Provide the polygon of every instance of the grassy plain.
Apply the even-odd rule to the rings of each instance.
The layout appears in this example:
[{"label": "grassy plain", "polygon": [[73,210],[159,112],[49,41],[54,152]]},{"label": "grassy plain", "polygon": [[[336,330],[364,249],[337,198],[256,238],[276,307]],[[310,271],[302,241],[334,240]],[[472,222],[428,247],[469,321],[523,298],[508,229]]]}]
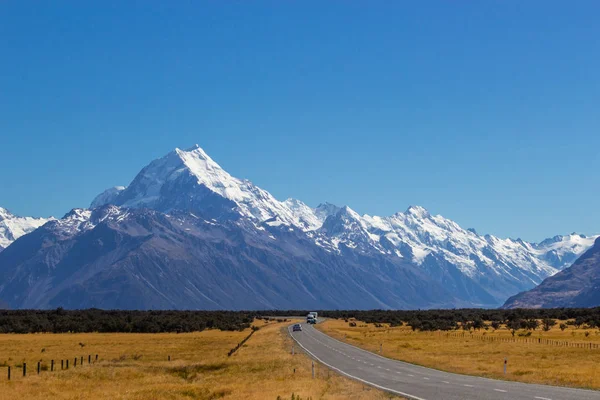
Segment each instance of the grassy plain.
[{"label": "grassy plain", "polygon": [[[357,327],[351,327],[343,320],[328,320],[316,328],[343,341],[374,352],[382,351],[384,356],[442,370],[465,374],[526,382],[585,388],[600,389],[600,349],[579,348],[541,344],[537,343],[537,338],[581,344],[600,343],[600,331],[590,329],[576,329],[571,326],[562,331],[556,326],[546,333],[537,328],[529,337],[518,336],[519,333],[525,335],[525,331],[516,332],[515,336],[506,328],[483,330],[472,333],[466,333],[465,337],[447,336],[445,332],[415,332],[408,326],[397,327],[379,326],[357,322]],[[502,372],[505,357],[508,361],[506,375]],[[499,339],[511,340],[518,342],[503,342]],[[490,341],[493,336],[497,341]]]},{"label": "grassy plain", "polygon": [[[226,354],[250,333],[249,329],[242,332],[224,332],[216,330],[185,334],[28,334],[22,335],[10,334],[0,335],[0,395],[0,399],[220,399],[280,399],[290,399],[292,392],[304,399],[389,399],[390,395],[337,375],[315,363],[316,379],[311,378],[311,360],[303,354],[290,355],[291,340],[284,330],[288,323],[255,321],[260,328],[231,358]],[[53,358],[55,363],[55,372],[43,371],[38,377],[36,369],[38,360],[47,368]],[[87,355],[99,354],[99,361],[91,366],[87,362]],[[70,358],[70,370],[60,370],[60,360]],[[73,367],[74,358],[84,356],[84,366]],[[20,367],[23,362],[27,363],[28,376],[24,378]],[[7,382],[7,365],[12,365],[12,380]]]}]

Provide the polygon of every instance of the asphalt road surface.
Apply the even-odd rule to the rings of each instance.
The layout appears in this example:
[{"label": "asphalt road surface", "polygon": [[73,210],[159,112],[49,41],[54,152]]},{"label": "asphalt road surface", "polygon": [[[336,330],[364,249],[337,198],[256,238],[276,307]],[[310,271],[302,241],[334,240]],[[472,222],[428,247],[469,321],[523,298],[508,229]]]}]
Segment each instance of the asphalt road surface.
[{"label": "asphalt road surface", "polygon": [[600,400],[600,391],[596,391],[505,381],[450,373],[389,359],[341,342],[317,330],[313,326],[303,323],[301,332],[294,332],[289,328],[290,334],[300,347],[313,358],[338,373],[372,386],[410,399],[421,400],[462,400],[466,399],[539,400]]}]

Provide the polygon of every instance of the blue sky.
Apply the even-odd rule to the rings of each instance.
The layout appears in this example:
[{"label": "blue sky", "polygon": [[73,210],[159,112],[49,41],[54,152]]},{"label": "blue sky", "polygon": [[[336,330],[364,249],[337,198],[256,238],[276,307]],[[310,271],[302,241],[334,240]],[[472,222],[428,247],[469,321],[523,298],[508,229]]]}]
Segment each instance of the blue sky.
[{"label": "blue sky", "polygon": [[85,207],[97,193],[110,186],[129,183],[145,164],[177,147],[201,146],[232,175],[249,179],[281,199],[294,196],[314,206],[325,201],[352,206],[359,213],[389,215],[416,203],[483,233],[537,240],[564,232],[600,233],[598,167],[600,163],[600,23],[600,3],[593,1],[564,2],[552,1],[432,1],[426,2],[358,1],[261,1],[95,2],[61,1],[32,3],[0,1],[0,205],[22,215],[62,215],[73,207]]}]

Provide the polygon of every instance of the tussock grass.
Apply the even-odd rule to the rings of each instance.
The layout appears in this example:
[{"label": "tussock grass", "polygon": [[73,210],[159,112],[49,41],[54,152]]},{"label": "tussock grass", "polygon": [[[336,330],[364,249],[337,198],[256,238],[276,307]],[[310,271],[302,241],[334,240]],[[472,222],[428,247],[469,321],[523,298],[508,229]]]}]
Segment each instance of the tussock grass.
[{"label": "tussock grass", "polygon": [[[275,400],[279,395],[281,399],[302,398],[342,400],[347,399],[390,399],[389,395],[332,373],[323,366],[316,364],[316,379],[311,378],[311,360],[296,349],[296,355],[290,355],[292,343],[285,328],[291,323],[266,322],[261,320],[253,322],[259,328],[245,344],[228,358],[228,352],[250,334],[251,329],[233,332],[212,330],[196,333],[162,334],[10,334],[0,335],[0,362],[12,367],[12,380],[7,382],[7,367],[0,367],[0,399],[132,399],[192,399],[205,400],[224,399]],[[43,371],[38,377],[36,369],[38,360],[48,366],[53,358],[55,362],[55,372]],[[23,379],[21,370],[14,367],[27,361],[28,376]],[[73,367],[73,358],[84,356],[84,366]],[[60,370],[60,359],[70,359],[69,370]],[[99,353],[99,362],[88,366],[88,354],[92,355],[92,361]]]},{"label": "tussock grass", "polygon": [[[546,339],[584,346],[590,343],[600,343],[600,333],[596,330],[582,328],[578,330],[571,325],[563,331],[558,324],[547,332],[538,329],[529,334],[522,332],[515,332],[515,336],[506,328],[483,330],[467,333],[462,337],[462,331],[451,331],[457,336],[449,336],[444,332],[425,332],[413,331],[409,326],[391,327],[381,323],[379,328],[372,324],[367,324],[357,321],[355,328],[343,320],[330,320],[316,326],[320,330],[350,344],[378,353],[382,344],[382,355],[389,357],[425,366],[458,373],[526,382],[595,389],[600,389],[600,349],[539,344],[537,339]],[[503,364],[506,357],[508,361],[507,375],[503,374]],[[523,336],[527,336],[528,342],[524,341]]]}]

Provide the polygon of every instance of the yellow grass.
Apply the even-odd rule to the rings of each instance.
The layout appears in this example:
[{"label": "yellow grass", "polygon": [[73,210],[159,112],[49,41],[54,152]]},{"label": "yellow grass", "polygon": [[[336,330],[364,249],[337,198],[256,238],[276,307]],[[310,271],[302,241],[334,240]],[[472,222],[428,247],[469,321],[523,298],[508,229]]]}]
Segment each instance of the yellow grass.
[{"label": "yellow grass", "polygon": [[[459,373],[527,382],[586,388],[600,389],[600,349],[591,350],[582,348],[562,347],[532,343],[493,342],[481,340],[482,336],[508,339],[513,337],[510,331],[503,327],[497,330],[480,331],[472,334],[466,333],[465,337],[448,337],[442,332],[414,332],[407,326],[390,328],[386,326],[378,328],[371,324],[357,323],[358,327],[350,327],[348,322],[341,320],[328,320],[323,324],[317,325],[318,329],[346,342],[378,353],[381,347],[384,356],[438,369]],[[540,338],[580,343],[600,343],[600,333],[596,330],[567,328],[564,332],[560,330],[558,325],[546,333],[539,328],[529,337],[530,341]],[[504,358],[508,359],[507,375],[503,373]],[[516,332],[515,338],[523,340],[518,334],[525,331]]]},{"label": "yellow grass", "polygon": [[[0,399],[238,399],[289,399],[293,392],[305,399],[387,399],[389,395],[329,372],[325,368],[315,363],[317,378],[313,380],[311,376],[311,360],[303,354],[290,355],[291,342],[284,329],[289,323],[282,323],[255,321],[261,327],[239,351],[229,358],[227,352],[249,334],[250,330],[242,332],[223,332],[214,330],[187,334],[50,334],[0,335],[0,361],[12,366],[12,380],[7,382],[7,366],[0,367]],[[38,360],[49,366],[51,358],[55,360],[55,372],[43,371],[38,377],[36,369]],[[99,362],[92,365],[87,364],[87,354],[99,354]],[[60,360],[70,358],[70,370],[60,371]],[[85,357],[84,366],[73,367],[74,357]],[[21,369],[15,366],[27,361],[28,376],[24,378]],[[167,361],[169,354],[173,361]]]}]

